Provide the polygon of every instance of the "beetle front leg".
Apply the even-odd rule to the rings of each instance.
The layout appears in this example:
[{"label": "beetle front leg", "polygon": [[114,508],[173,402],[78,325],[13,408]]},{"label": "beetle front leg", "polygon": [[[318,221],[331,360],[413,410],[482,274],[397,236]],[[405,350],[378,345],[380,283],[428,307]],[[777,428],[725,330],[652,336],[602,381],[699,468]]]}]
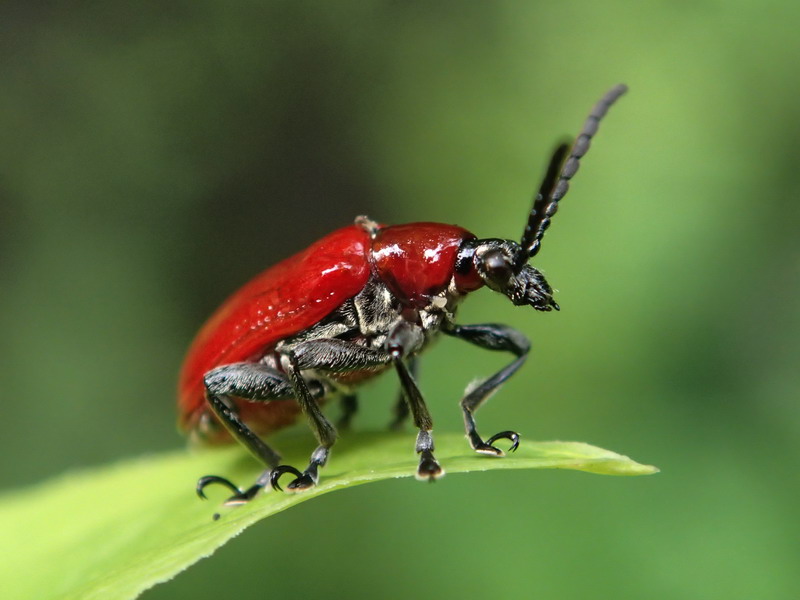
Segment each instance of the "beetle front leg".
[{"label": "beetle front leg", "polygon": [[445,333],[489,350],[512,352],[517,358],[498,372],[467,391],[461,401],[467,436],[473,449],[480,453],[498,456],[502,456],[504,452],[492,444],[499,439],[509,439],[512,443],[510,451],[516,450],[519,444],[519,434],[513,431],[504,431],[496,434],[484,441],[477,432],[474,413],[499,387],[519,369],[526,359],[530,348],[530,341],[520,332],[507,326],[498,324],[483,324],[461,326],[452,324],[443,329]]}]

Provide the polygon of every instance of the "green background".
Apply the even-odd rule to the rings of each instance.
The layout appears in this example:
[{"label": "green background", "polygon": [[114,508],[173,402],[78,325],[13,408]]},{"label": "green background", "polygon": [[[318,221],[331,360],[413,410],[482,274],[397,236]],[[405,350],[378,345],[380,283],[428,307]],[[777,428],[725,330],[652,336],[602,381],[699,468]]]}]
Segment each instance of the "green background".
[{"label": "green background", "polygon": [[[799,9],[791,2],[634,3],[630,2],[244,2],[34,3],[6,0],[0,9],[0,368],[2,408],[0,486],[19,487],[74,468],[181,446],[174,424],[174,383],[183,353],[198,326],[226,295],[257,272],[362,213],[387,223],[421,220],[456,222],[482,237],[518,237],[548,154],[560,136],[577,132],[594,100],[620,80],[632,88],[608,117],[535,262],[558,291],[561,313],[538,314],[488,292],[476,293],[460,311],[460,322],[504,321],[529,334],[535,347],[530,361],[478,417],[484,432],[516,427],[527,439],[574,439],[602,445],[663,469],[651,478],[617,479],[566,472],[500,472],[449,477],[433,486],[400,480],[340,492],[302,505],[253,527],[216,554],[144,598],[215,597],[451,598],[496,596],[549,598],[791,598],[800,590],[800,526],[797,518],[800,351],[797,139],[800,132]],[[443,339],[421,364],[421,383],[439,430],[459,431],[458,399],[466,382],[500,367],[506,358]],[[378,429],[386,423],[397,385],[390,376],[364,390],[358,429]]]}]

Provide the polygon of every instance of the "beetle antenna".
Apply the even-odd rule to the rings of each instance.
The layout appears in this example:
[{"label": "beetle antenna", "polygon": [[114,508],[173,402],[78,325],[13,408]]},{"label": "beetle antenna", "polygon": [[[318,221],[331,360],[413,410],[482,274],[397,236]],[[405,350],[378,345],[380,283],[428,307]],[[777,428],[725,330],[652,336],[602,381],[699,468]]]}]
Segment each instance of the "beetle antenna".
[{"label": "beetle antenna", "polygon": [[586,120],[581,131],[570,148],[568,143],[560,144],[553,153],[546,173],[535,199],[520,245],[523,251],[525,261],[536,255],[540,248],[542,238],[558,208],[558,203],[566,194],[569,188],[569,181],[579,169],[581,159],[589,149],[592,137],[596,134],[600,120],[604,117],[608,110],[628,89],[624,84],[619,84],[606,93],[595,105]]}]

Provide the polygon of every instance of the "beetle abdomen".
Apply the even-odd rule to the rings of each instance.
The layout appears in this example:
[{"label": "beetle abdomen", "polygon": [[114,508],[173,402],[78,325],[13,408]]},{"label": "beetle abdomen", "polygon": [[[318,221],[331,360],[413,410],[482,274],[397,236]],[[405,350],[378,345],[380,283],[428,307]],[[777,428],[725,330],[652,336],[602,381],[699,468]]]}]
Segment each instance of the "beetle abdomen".
[{"label": "beetle abdomen", "polygon": [[[192,344],[182,367],[179,382],[180,428],[186,431],[196,427],[202,414],[206,409],[203,380],[205,374],[218,366],[245,361],[256,361],[272,350],[279,341],[292,336],[316,324],[363,289],[370,275],[370,267],[367,256],[371,237],[359,226],[349,226],[333,232],[302,251],[264,271],[227,300],[212,316],[202,328]],[[259,404],[242,401],[237,403],[241,408],[244,419],[263,432],[279,428],[295,418],[298,406],[292,402],[274,402]]]}]

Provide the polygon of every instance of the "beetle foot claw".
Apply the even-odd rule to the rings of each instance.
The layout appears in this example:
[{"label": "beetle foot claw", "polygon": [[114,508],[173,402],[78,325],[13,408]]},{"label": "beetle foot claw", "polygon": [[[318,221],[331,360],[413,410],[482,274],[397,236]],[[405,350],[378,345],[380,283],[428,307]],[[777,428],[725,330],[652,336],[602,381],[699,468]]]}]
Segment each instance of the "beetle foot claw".
[{"label": "beetle foot claw", "polygon": [[445,473],[444,469],[441,466],[430,451],[421,453],[421,458],[415,477],[421,481],[434,481],[442,477]]},{"label": "beetle foot claw", "polygon": [[210,475],[199,478],[196,488],[196,492],[201,499],[207,499],[204,490],[209,484],[220,484],[232,491],[234,494],[223,503],[226,506],[233,506],[243,504],[250,501],[263,487],[259,484],[255,484],[246,490],[242,490],[229,480],[220,476]]},{"label": "beetle foot claw", "polygon": [[504,431],[494,435],[484,442],[481,443],[474,446],[474,450],[479,453],[488,455],[501,457],[505,455],[505,452],[493,445],[496,440],[503,439],[508,439],[513,443],[507,452],[515,452],[519,446],[520,438],[519,434],[513,431]]},{"label": "beetle foot claw", "polygon": [[303,491],[316,486],[316,479],[308,472],[301,472],[297,469],[289,465],[281,465],[272,470],[270,477],[270,484],[272,488],[278,491],[284,491],[279,484],[280,477],[289,472],[297,477],[287,486],[286,492],[290,493]]},{"label": "beetle foot claw", "polygon": [[242,495],[244,492],[229,480],[220,476],[210,475],[199,478],[196,488],[197,495],[202,499],[208,499],[203,490],[209,485],[216,483],[225,486],[235,494]]}]

